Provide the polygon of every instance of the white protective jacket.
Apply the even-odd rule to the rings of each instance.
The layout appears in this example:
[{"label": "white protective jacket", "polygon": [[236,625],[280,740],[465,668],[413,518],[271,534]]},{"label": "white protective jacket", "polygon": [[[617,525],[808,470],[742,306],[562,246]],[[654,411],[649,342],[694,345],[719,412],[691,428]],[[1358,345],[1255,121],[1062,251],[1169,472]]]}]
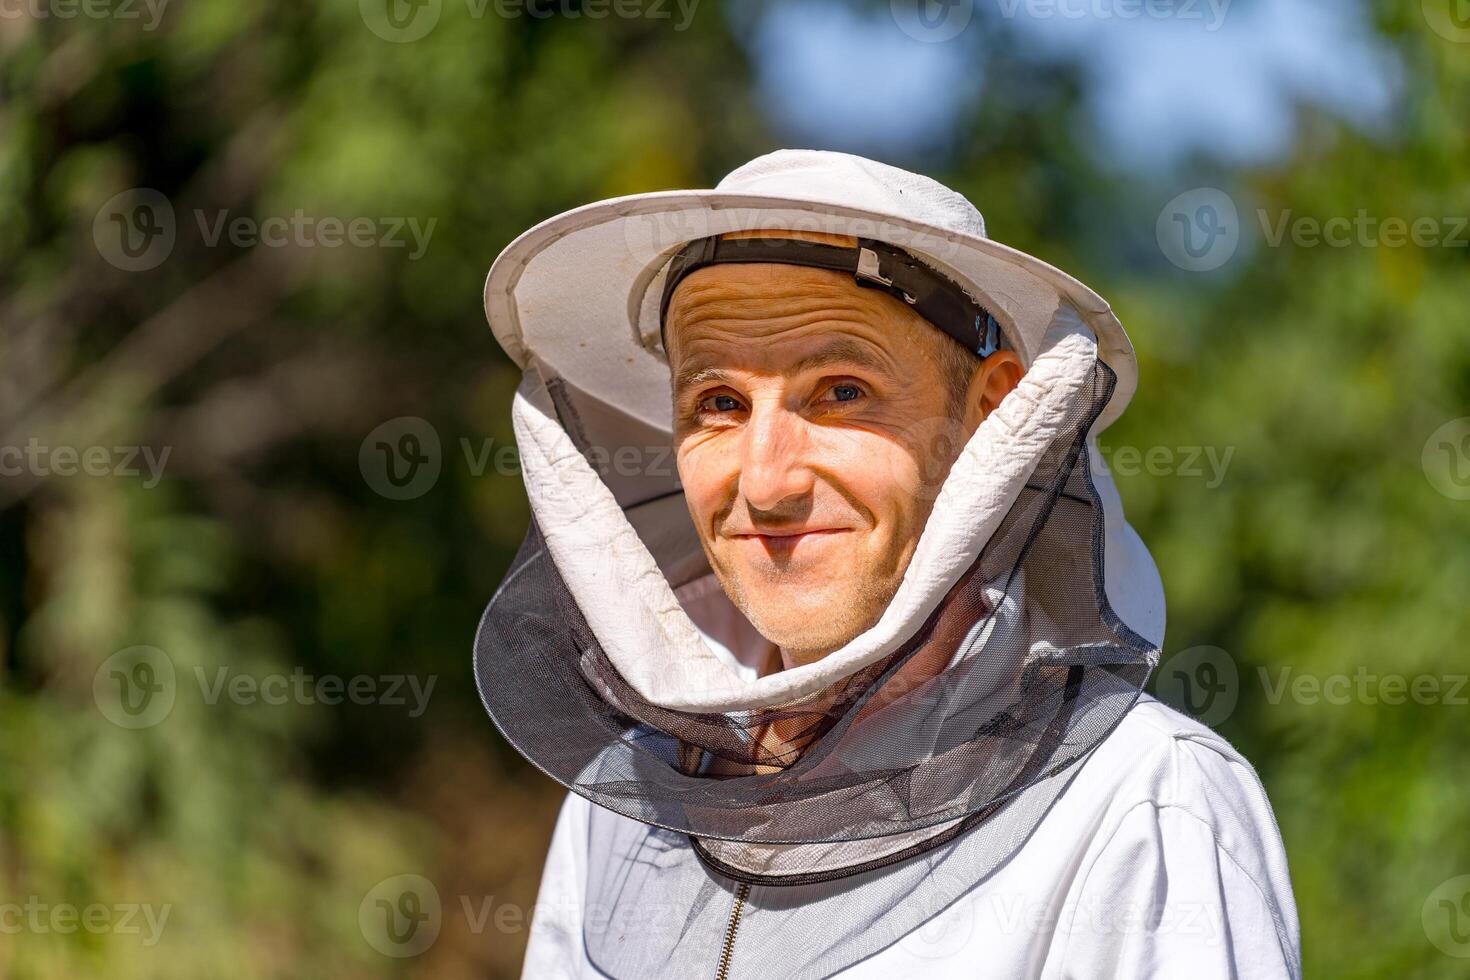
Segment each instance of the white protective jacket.
[{"label": "white protective jacket", "polygon": [[[1090,757],[1029,840],[1007,864],[916,930],[836,974],[854,980],[1013,978],[1052,980],[1300,978],[1298,922],[1282,844],[1266,796],[1249,763],[1212,731],[1146,695]],[[636,943],[641,922],[610,909],[587,908],[588,867],[608,860],[620,835],[652,836],[654,830],[568,794],[557,821],[535,908],[523,973],[526,978],[605,978],[587,955],[586,930],[620,930],[620,941]],[[709,976],[714,976],[724,948],[726,929],[708,933]],[[742,948],[736,924],[730,975],[740,976]],[[792,975],[802,975],[800,945],[789,950]]]},{"label": "white protective jacket", "polygon": [[[1068,275],[986,238],[982,217],[963,197],[927,178],[843,154],[783,150],[744,165],[713,190],[639,195],[575,209],[527,232],[498,258],[486,286],[486,309],[500,343],[526,373],[512,410],[534,527],[485,616],[476,643],[476,677],[488,712],[511,744],[572,792],[561,809],[533,913],[525,977],[1099,977],[1300,977],[1298,926],[1281,838],[1256,773],[1222,738],[1138,691],[1163,644],[1164,602],[1158,574],[1097,454],[1095,435],[1121,412],[1137,380],[1131,346],[1105,301]],[[1021,382],[981,424],[950,469],[897,592],[876,625],[818,662],[760,677],[762,642],[713,580],[666,457],[645,452],[669,444],[668,368],[659,345],[658,292],[671,254],[688,240],[744,228],[812,228],[897,245],[951,278],[991,311],[1027,370]],[[981,610],[970,632],[961,631],[938,685],[830,732],[811,765],[770,776],[709,780],[682,753],[715,720],[789,706],[885,667],[955,609]],[[782,820],[787,792],[805,807],[800,820]],[[636,467],[621,467],[618,449],[633,448]]]}]

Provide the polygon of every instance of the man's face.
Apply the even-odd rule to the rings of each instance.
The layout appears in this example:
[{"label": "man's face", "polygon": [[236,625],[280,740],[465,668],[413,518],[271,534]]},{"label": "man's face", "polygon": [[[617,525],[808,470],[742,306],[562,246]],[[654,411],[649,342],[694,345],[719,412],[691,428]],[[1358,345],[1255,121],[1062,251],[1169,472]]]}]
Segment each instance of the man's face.
[{"label": "man's face", "polygon": [[[932,506],[934,494],[965,440],[1021,376],[1019,361],[1007,351],[978,362],[894,297],[855,285],[850,275],[824,270],[766,263],[710,266],[689,275],[676,290],[666,319],[674,390],[675,441],[680,478],[706,555],[727,594],[759,632],[781,648],[786,666],[813,661],[840,647],[876,622],[898,587]],[[956,352],[976,367],[968,386],[954,387]],[[854,245],[850,237],[763,231],[768,235]]]}]

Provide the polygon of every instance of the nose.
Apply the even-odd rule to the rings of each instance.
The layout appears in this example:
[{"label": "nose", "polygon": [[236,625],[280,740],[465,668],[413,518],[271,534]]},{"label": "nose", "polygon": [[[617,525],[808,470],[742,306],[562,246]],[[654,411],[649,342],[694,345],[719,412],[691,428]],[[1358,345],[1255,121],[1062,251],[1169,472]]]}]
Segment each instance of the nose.
[{"label": "nose", "polygon": [[[740,493],[755,517],[757,512],[786,511],[809,504],[815,478],[808,461],[810,445],[805,422],[799,415],[779,405],[757,403],[753,406],[745,427],[739,486]],[[786,519],[800,519],[796,513]]]}]

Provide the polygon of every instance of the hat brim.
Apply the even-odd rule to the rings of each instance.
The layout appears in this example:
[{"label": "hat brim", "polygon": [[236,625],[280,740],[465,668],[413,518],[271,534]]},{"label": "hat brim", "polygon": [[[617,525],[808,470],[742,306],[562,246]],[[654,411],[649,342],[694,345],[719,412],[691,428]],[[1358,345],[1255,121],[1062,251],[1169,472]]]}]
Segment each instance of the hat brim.
[{"label": "hat brim", "polygon": [[499,343],[520,368],[538,361],[586,393],[660,430],[670,430],[669,369],[660,345],[658,307],[668,259],[687,242],[710,235],[749,230],[805,230],[872,238],[906,249],[960,284],[997,317],[1002,329],[1029,367],[1060,304],[1071,304],[1097,336],[1099,357],[1116,373],[1116,386],[1093,431],[1097,433],[1121,414],[1136,388],[1137,370],[1132,344],[1106,301],[1080,281],[1033,256],[987,238],[969,235],[891,214],[809,200],[713,190],[689,190],[639,194],[600,201],[559,214],[531,228],[508,245],[493,264],[485,284],[486,316]]}]

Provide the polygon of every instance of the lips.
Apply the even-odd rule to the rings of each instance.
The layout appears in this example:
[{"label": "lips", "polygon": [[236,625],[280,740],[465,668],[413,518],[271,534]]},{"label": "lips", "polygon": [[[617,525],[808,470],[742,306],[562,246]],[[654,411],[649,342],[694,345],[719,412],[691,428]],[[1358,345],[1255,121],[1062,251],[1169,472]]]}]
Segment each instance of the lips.
[{"label": "lips", "polygon": [[790,532],[741,534],[733,536],[739,539],[759,543],[768,554],[790,554],[805,542],[813,543],[825,539],[833,538],[850,530],[846,528],[825,528]]}]

